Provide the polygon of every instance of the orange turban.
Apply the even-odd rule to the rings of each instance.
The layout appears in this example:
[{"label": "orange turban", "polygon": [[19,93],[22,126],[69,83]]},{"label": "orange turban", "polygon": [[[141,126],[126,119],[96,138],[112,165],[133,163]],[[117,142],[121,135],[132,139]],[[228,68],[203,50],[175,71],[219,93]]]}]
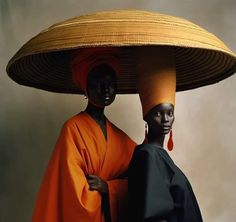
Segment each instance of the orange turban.
[{"label": "orange turban", "polygon": [[118,49],[109,47],[103,48],[98,48],[92,47],[94,48],[85,48],[79,49],[74,53],[71,64],[72,77],[75,84],[79,86],[85,93],[87,96],[87,78],[90,71],[96,66],[102,64],[106,64],[110,66],[115,70],[116,76],[120,76],[121,70],[120,61],[118,57]]},{"label": "orange turban", "polygon": [[137,66],[136,64],[137,72],[137,82],[139,94],[142,106],[143,114],[143,118],[145,118],[146,114],[155,106],[162,103],[170,103],[175,105],[176,79],[175,58],[173,49],[166,46],[156,48],[158,47],[141,47],[136,50],[136,56]]}]

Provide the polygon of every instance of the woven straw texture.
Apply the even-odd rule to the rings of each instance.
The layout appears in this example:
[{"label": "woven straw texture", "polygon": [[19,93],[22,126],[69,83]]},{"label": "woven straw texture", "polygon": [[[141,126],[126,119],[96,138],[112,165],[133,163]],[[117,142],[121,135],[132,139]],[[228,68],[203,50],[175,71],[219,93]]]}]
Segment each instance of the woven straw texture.
[{"label": "woven straw texture", "polygon": [[50,91],[64,93],[77,93],[81,94],[82,90],[77,87],[73,82],[70,68],[71,54],[75,49],[93,47],[119,47],[121,62],[122,73],[118,80],[118,93],[122,94],[137,93],[135,68],[134,53],[135,47],[150,46],[162,47],[163,46],[173,46],[175,49],[175,54],[177,78],[177,91],[187,90],[215,83],[228,77],[236,71],[236,55],[220,40],[215,36],[197,25],[184,19],[167,15],[151,12],[136,10],[112,10],[76,17],[54,25],[43,31],[27,42],[13,57],[9,62],[7,66],[7,73],[13,80],[20,84]]}]

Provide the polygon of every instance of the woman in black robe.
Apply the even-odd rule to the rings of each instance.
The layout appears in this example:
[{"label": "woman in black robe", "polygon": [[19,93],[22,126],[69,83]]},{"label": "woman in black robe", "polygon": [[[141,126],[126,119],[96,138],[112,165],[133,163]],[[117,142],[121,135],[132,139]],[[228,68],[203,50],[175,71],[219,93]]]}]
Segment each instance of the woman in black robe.
[{"label": "woman in black robe", "polygon": [[[142,64],[138,70],[143,74],[139,76],[140,87],[139,85],[139,93],[142,105],[144,119],[147,123],[148,127],[148,132],[146,142],[136,147],[130,164],[128,173],[129,179],[129,202],[130,222],[159,222],[163,221],[170,222],[203,222],[198,204],[190,184],[183,172],[178,168],[163,147],[165,136],[171,131],[174,120],[175,87],[176,75],[173,63],[169,61],[170,51],[164,57],[161,51],[161,58],[168,57],[168,63],[158,60],[152,58],[152,50],[145,53],[145,55],[149,55],[146,60],[140,60]],[[149,68],[148,72],[144,71],[147,64]]]}]

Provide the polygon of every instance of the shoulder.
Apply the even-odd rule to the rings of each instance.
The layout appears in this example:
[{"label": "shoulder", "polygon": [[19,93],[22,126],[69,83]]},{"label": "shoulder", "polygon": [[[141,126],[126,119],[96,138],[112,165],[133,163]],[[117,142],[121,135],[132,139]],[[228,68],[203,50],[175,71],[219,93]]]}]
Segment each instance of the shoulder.
[{"label": "shoulder", "polygon": [[154,145],[146,144],[141,144],[137,146],[136,145],[135,152],[138,156],[139,155],[144,154],[144,153],[148,155],[152,155],[159,152],[158,151],[157,149],[159,149],[153,146]]},{"label": "shoulder", "polygon": [[150,159],[151,157],[151,160],[153,156],[156,155],[156,151],[155,150],[151,145],[147,144],[143,144],[136,146],[136,147],[133,154],[133,159]]},{"label": "shoulder", "polygon": [[145,173],[145,174],[154,172],[158,174],[158,173],[163,172],[161,173],[166,172],[166,167],[165,162],[162,157],[161,154],[161,150],[159,150],[163,148],[159,148],[150,144],[141,144],[143,145],[139,145],[136,147],[131,160],[130,165],[130,170],[131,174],[135,171],[139,171],[140,174],[141,172]]},{"label": "shoulder", "polygon": [[73,116],[66,120],[64,124],[63,123],[63,128],[71,128],[75,127],[75,126],[83,123],[86,117],[82,111],[81,113],[79,113]]},{"label": "shoulder", "polygon": [[140,159],[141,161],[152,162],[162,162],[162,158],[160,154],[160,148],[157,147],[150,144],[143,144],[136,146],[136,147],[133,154],[133,159],[136,161]]},{"label": "shoulder", "polygon": [[159,160],[158,156],[153,147],[154,146],[152,146],[148,144],[143,144],[136,146],[136,147],[129,165],[129,176],[134,176],[135,174],[138,178],[139,177],[144,174],[147,175],[147,172],[153,171],[153,169],[156,169],[157,163]]},{"label": "shoulder", "polygon": [[80,113],[71,117],[65,121],[61,128],[61,134],[66,134],[70,133],[69,134],[73,132],[78,131],[80,127],[81,128],[84,124],[85,126],[84,122],[85,122],[83,113]]}]

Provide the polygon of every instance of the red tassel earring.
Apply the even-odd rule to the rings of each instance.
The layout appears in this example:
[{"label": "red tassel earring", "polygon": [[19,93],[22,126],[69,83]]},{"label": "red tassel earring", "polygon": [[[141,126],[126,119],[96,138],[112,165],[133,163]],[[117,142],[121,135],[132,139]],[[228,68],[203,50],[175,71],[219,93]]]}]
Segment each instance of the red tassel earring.
[{"label": "red tassel earring", "polygon": [[172,130],[171,128],[169,135],[169,139],[167,145],[167,147],[169,151],[173,150],[174,145],[173,140]]}]

